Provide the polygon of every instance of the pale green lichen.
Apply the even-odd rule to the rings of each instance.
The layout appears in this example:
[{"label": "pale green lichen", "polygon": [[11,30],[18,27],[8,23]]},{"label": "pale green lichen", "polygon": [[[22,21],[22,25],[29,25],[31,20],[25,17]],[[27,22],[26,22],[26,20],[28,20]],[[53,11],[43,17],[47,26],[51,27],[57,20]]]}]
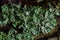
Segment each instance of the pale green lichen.
[{"label": "pale green lichen", "polygon": [[[8,31],[12,33],[8,33],[8,35],[5,35],[8,37],[5,39],[10,40],[34,40],[35,36],[39,35],[41,33],[46,34],[50,32],[51,32],[51,30],[55,28],[57,24],[57,22],[54,15],[56,12],[52,11],[53,9],[50,8],[46,9],[43,8],[39,6],[33,6],[27,7],[26,5],[22,8],[21,6],[17,5],[17,7],[14,3],[14,5],[9,5],[11,6],[5,5],[3,5],[2,8],[2,12],[0,18],[0,25],[5,25],[11,22],[12,22],[13,27],[16,28],[21,28],[22,27],[23,28],[23,32],[18,34],[14,34],[16,35],[13,34],[18,32],[15,30]],[[3,15],[5,16],[2,16]],[[2,20],[2,18],[3,18],[3,19]],[[13,31],[14,31],[14,32],[13,33]]]}]

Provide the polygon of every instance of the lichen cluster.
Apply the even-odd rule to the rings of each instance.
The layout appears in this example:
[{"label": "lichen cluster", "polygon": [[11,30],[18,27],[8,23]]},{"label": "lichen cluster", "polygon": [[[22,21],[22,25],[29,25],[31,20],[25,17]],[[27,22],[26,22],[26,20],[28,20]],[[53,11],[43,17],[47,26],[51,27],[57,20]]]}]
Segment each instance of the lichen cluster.
[{"label": "lichen cluster", "polygon": [[[43,7],[39,6],[33,6],[27,7],[26,5],[23,7],[19,5],[14,4],[12,5],[8,5],[4,4],[6,5],[1,6],[2,11],[0,15],[0,26],[2,27],[6,25],[7,24],[12,22],[13,27],[16,28],[23,28],[23,32],[21,33],[15,34],[17,31],[13,29],[11,31],[11,28],[9,32],[6,36],[6,38],[4,37],[3,36],[5,35],[4,33],[0,34],[2,38],[3,37],[3,38],[0,40],[4,39],[3,40],[7,39],[5,40],[34,40],[35,36],[39,35],[41,33],[46,34],[51,32],[51,30],[55,28],[57,24],[57,22],[54,15],[57,13],[56,11],[55,13],[53,9],[55,8],[51,9],[53,8],[44,9]],[[58,13],[59,13],[60,12],[58,12]],[[11,33],[10,34],[10,32],[11,32]],[[3,34],[4,35],[2,35],[2,34]]]}]

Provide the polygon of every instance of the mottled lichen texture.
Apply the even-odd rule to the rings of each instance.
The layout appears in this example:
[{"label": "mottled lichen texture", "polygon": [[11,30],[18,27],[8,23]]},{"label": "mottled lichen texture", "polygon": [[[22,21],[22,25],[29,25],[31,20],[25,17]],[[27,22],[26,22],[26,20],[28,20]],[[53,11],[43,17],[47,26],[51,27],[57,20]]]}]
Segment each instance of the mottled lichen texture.
[{"label": "mottled lichen texture", "polygon": [[[56,14],[59,15],[60,12],[59,10],[57,11],[55,10],[55,8],[52,7],[45,9],[43,7],[40,6],[30,6],[30,7],[28,7],[26,5],[24,7],[21,7],[20,5],[14,4],[13,5],[7,5],[7,4],[4,5],[3,6],[1,6],[1,9],[2,9],[1,14],[0,14],[0,25],[1,27],[5,26],[7,24],[12,22],[12,25],[14,25],[12,26],[12,29],[9,30],[9,32],[6,34],[2,32],[0,32],[0,40],[34,40],[35,39],[35,36],[39,35],[40,33],[47,34],[50,33],[52,29],[54,29],[56,26],[57,25],[57,22],[54,15],[56,15]],[[15,29],[13,29],[13,27],[15,28],[20,28],[21,30],[19,30],[20,32],[19,34],[18,31],[16,31]],[[22,30],[22,32],[21,31]],[[18,34],[17,33],[18,33]]]}]

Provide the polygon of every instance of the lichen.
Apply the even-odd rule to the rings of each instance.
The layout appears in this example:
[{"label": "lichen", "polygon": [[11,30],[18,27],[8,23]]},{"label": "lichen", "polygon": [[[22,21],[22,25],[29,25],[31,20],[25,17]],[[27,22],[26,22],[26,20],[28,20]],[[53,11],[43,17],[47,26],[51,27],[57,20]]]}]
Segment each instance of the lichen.
[{"label": "lichen", "polygon": [[[10,37],[9,40],[34,40],[35,36],[39,35],[40,33],[47,34],[51,32],[51,30],[55,28],[57,24],[57,22],[54,15],[56,12],[52,11],[53,10],[49,8],[47,9],[42,8],[44,7],[38,6],[31,6],[29,7],[25,5],[24,7],[23,7],[19,5],[16,6],[16,4],[12,5],[8,6],[10,5],[5,5],[1,6],[2,8],[2,12],[0,18],[0,26],[3,26],[7,24],[12,22],[13,27],[16,28],[21,28],[22,27],[23,28],[23,32],[21,33],[15,34],[14,36],[15,31],[17,32],[15,29],[14,33],[11,33],[11,35],[9,34],[5,36],[9,37]],[[13,31],[12,29],[11,32]],[[8,38],[6,39],[8,40]],[[1,22],[2,22],[2,23],[1,24]],[[8,36],[8,35],[9,35],[10,36]],[[11,36],[12,36],[12,37],[11,38]]]}]

